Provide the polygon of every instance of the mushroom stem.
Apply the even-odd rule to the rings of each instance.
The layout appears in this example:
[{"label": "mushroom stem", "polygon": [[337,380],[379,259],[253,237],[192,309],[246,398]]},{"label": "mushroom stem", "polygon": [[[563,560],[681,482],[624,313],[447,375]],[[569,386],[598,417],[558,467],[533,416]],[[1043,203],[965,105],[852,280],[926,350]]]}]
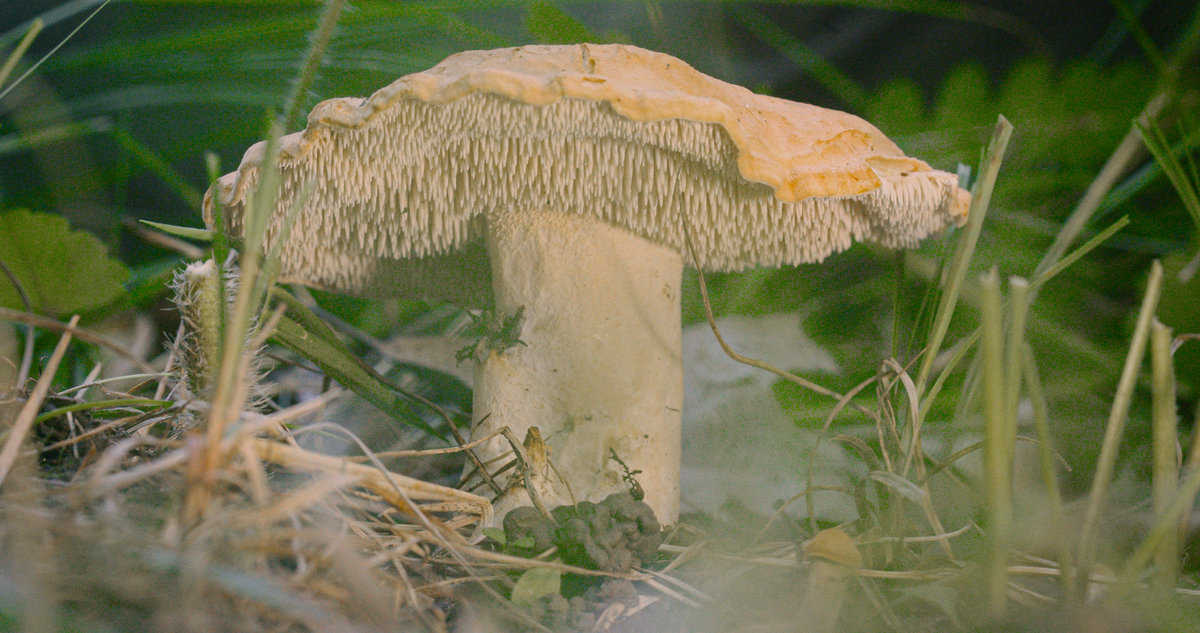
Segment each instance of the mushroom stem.
[{"label": "mushroom stem", "polygon": [[[476,367],[474,405],[474,436],[482,437],[505,425],[521,438],[530,426],[537,426],[550,450],[549,457],[578,500],[600,501],[609,494],[627,488],[621,466],[610,458],[610,449],[632,469],[660,523],[673,523],[678,517],[682,396],[680,297],[682,261],[678,253],[599,220],[556,211],[489,214],[487,236],[496,311],[508,316],[523,308],[524,320],[519,337],[523,344],[492,352]],[[551,470],[535,465],[533,482],[548,507],[572,503],[566,487]],[[530,504],[524,489],[511,491],[496,501],[496,520],[515,507]],[[486,463],[511,449],[499,439],[482,446],[479,454]]]}]

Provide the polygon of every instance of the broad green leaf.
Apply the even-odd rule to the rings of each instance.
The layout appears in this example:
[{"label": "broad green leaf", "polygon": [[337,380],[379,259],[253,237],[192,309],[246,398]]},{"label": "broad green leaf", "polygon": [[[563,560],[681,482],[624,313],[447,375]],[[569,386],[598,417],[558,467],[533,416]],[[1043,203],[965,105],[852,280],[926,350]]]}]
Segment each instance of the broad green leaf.
[{"label": "broad green leaf", "polygon": [[511,596],[512,603],[522,606],[529,606],[542,597],[558,593],[561,586],[561,572],[554,569],[538,567],[530,569],[524,572],[514,585]]},{"label": "broad green leaf", "polygon": [[[0,214],[0,259],[16,277],[28,296],[34,312],[56,316],[92,310],[112,302],[126,294],[122,284],[129,278],[129,271],[124,265],[109,256],[105,247],[98,239],[86,232],[71,230],[66,219],[57,215],[20,210]],[[24,310],[19,294],[6,277],[0,275],[0,306]]]}]

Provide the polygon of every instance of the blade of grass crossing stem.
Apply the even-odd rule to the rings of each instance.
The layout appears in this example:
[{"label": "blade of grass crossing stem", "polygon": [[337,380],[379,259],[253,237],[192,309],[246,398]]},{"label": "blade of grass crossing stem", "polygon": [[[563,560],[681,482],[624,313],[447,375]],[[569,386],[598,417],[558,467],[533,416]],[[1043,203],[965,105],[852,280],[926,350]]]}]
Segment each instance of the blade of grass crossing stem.
[{"label": "blade of grass crossing stem", "polygon": [[1150,324],[1156,309],[1161,291],[1163,271],[1161,263],[1156,260],[1152,266],[1130,346],[1118,383],[1106,428],[1080,531],[1077,559],[1078,563],[1078,581],[1073,601],[1080,602],[1086,593],[1090,582],[1090,570],[1095,553],[1098,523],[1111,481],[1133,393],[1149,336]]},{"label": "blade of grass crossing stem", "polygon": [[1061,490],[1057,478],[1053,435],[1050,430],[1048,404],[1045,396],[1032,347],[1027,343],[1023,343],[1022,363],[1024,375],[1024,383],[1032,405],[1035,429],[1038,439],[1039,461],[1041,473],[1050,505],[1053,534],[1059,547],[1060,577],[1065,595],[1072,595],[1074,583],[1071,543],[1067,536]]},{"label": "blade of grass crossing stem", "polygon": [[[219,342],[225,340],[228,309],[225,271],[225,266],[228,262],[230,250],[226,227],[223,218],[223,205],[218,190],[214,186],[220,176],[220,167],[219,158],[215,153],[207,152],[204,156],[210,191],[214,192],[211,198],[211,211],[213,260],[216,271],[215,280],[217,288],[217,296],[222,299],[216,303],[216,321],[218,328]],[[214,361],[219,369],[222,365],[223,345],[219,345]]]},{"label": "blade of grass crossing stem", "polygon": [[[326,5],[311,39],[311,45],[280,116],[271,125],[267,141],[265,164],[261,168],[259,185],[251,195],[244,219],[244,240],[241,264],[241,280],[232,315],[227,327],[223,356],[232,362],[222,364],[221,378],[214,401],[214,412],[222,412],[226,420],[232,420],[241,404],[241,399],[233,396],[234,386],[245,382],[237,379],[237,368],[240,364],[240,353],[254,310],[261,305],[254,300],[261,290],[258,283],[264,237],[278,197],[279,178],[278,161],[278,142],[285,125],[299,109],[301,100],[313,80],[343,6],[345,0],[329,0]],[[210,446],[215,446],[223,432],[223,428],[210,428]],[[211,426],[223,427],[222,422]]]},{"label": "blade of grass crossing stem", "polygon": [[979,177],[973,190],[966,229],[956,245],[945,289],[938,306],[916,382],[917,393],[923,393],[934,363],[946,334],[957,303],[959,293],[978,240],[1003,157],[1013,130],[1012,125],[1000,115],[984,154]]},{"label": "blade of grass crossing stem", "polygon": [[280,119],[281,125],[286,127],[297,119],[305,96],[314,81],[324,55],[345,4],[345,0],[327,0],[316,29],[310,35],[310,46],[300,72],[294,81]]},{"label": "blade of grass crossing stem", "polygon": [[[1153,502],[1155,521],[1174,525],[1175,521],[1169,519],[1166,514],[1179,483],[1177,419],[1175,378],[1170,350],[1172,335],[1171,329],[1155,319],[1152,324],[1150,345],[1152,374]],[[1174,587],[1178,579],[1180,546],[1178,530],[1166,530],[1155,554],[1155,584],[1160,590],[1167,591]]]},{"label": "blade of grass crossing stem", "polygon": [[19,412],[9,431],[8,437],[0,453],[0,487],[18,457],[20,448],[33,425],[38,411],[48,393],[55,374],[72,337],[71,333],[78,323],[80,317],[76,314],[70,321],[66,330],[58,342],[38,381]]},{"label": "blade of grass crossing stem", "polygon": [[288,241],[292,229],[301,209],[305,206],[315,186],[314,181],[308,181],[303,187],[287,210],[273,243],[266,256],[260,281],[256,289],[254,300],[256,306],[261,306],[266,298],[270,288],[274,286],[281,268],[281,258],[283,247]]},{"label": "blade of grass crossing stem", "polygon": [[987,564],[987,604],[990,618],[999,618],[1004,615],[1007,596],[1007,558],[1012,520],[1011,464],[1007,423],[1005,412],[1005,382],[1002,297],[998,273],[994,268],[981,278],[982,302],[982,331],[981,344],[985,426],[984,468],[989,537],[989,552]]}]

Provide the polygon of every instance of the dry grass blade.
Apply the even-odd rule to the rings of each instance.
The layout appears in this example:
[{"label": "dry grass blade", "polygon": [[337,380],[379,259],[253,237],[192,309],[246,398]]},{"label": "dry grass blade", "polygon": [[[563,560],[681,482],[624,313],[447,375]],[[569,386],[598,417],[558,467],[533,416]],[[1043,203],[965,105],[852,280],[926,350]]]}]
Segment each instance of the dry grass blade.
[{"label": "dry grass blade", "polygon": [[[332,473],[344,473],[355,478],[356,483],[370,490],[401,511],[415,518],[424,514],[395,491],[399,487],[407,497],[413,500],[453,503],[460,512],[471,512],[477,516],[477,530],[492,521],[491,503],[484,497],[378,469],[374,467],[355,463],[344,459],[323,455],[278,442],[260,439],[252,439],[247,441],[258,457],[264,461],[299,470]],[[442,528],[445,536],[454,532],[443,527],[434,517],[426,517],[432,522]]]},{"label": "dry grass blade", "polygon": [[37,416],[37,412],[48,393],[55,374],[71,339],[71,332],[79,322],[79,315],[74,315],[67,326],[67,331],[60,339],[38,381],[10,427],[8,437],[4,446],[0,453],[0,486],[2,486],[18,455],[21,447]]}]

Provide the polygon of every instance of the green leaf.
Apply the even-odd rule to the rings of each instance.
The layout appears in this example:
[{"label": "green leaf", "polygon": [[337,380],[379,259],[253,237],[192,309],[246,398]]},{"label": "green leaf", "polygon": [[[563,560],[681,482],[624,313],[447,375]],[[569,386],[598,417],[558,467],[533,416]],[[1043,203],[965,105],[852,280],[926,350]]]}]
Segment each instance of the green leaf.
[{"label": "green leaf", "polygon": [[138,220],[144,224],[165,233],[178,237],[200,241],[212,241],[214,234],[212,230],[174,225],[146,220]]},{"label": "green leaf", "polygon": [[505,545],[507,541],[506,533],[502,529],[494,527],[486,527],[481,531],[486,537],[495,542],[501,546]]},{"label": "green leaf", "polygon": [[[400,422],[411,425],[440,438],[446,439],[421,418],[412,408],[408,400],[399,394],[377,374],[355,357],[345,345],[335,338],[324,338],[319,330],[310,329],[286,315],[280,319],[272,335],[272,340],[306,358],[315,364],[328,376]],[[289,305],[288,315],[295,315],[295,310]]]},{"label": "green leaf", "polygon": [[[89,311],[113,302],[125,294],[123,284],[129,276],[129,270],[118,261],[108,256],[106,247],[90,233],[71,230],[66,219],[57,215],[20,210],[0,214],[0,259],[16,277],[28,296],[34,312],[56,316]],[[0,275],[0,306],[24,310],[20,296],[6,277]]]},{"label": "green leaf", "polygon": [[530,569],[524,572],[514,585],[511,596],[511,601],[515,604],[528,607],[542,597],[559,593],[561,585],[561,572],[554,569],[538,567]]}]

